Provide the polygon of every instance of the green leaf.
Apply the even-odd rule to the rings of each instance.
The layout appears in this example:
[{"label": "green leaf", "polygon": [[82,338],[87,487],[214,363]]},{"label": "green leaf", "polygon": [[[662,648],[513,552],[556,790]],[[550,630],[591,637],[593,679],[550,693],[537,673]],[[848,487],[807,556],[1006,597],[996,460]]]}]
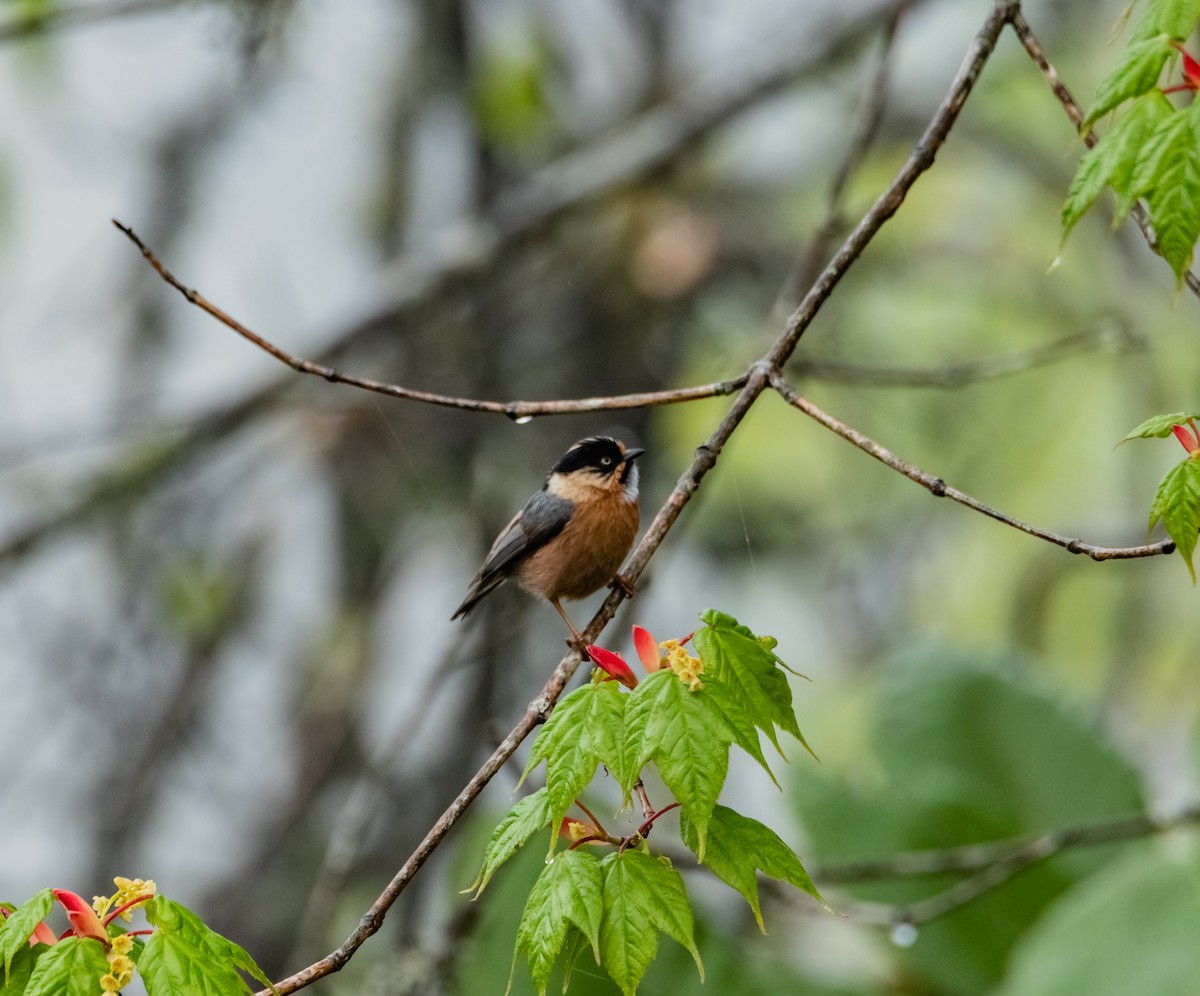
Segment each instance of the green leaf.
[{"label": "green leaf", "polygon": [[754,725],[765,732],[780,755],[784,756],[775,731],[776,726],[795,737],[811,752],[799,729],[792,707],[791,689],[778,657],[746,627],[739,625],[735,618],[710,609],[700,617],[707,625],[696,632],[693,641],[703,662],[705,673],[713,676],[728,690],[730,699],[738,704]]},{"label": "green leaf", "polygon": [[1188,458],[1170,470],[1161,481],[1150,511],[1149,524],[1151,529],[1160,518],[1168,534],[1175,543],[1178,551],[1185,561],[1194,583],[1196,579],[1193,556],[1200,524],[1200,460]]},{"label": "green leaf", "polygon": [[40,944],[31,947],[27,944],[16,953],[11,962],[7,978],[0,976],[0,996],[23,996],[35,966],[41,955],[52,950],[49,946]]},{"label": "green leaf", "polygon": [[636,849],[609,853],[602,861],[604,913],[600,933],[601,956],[604,967],[626,996],[632,996],[657,950],[659,930],[665,932],[690,952],[703,980],[703,966],[694,941],[693,916],[682,879],[665,858],[656,858]]},{"label": "green leaf", "polygon": [[236,944],[213,931],[187,908],[160,895],[144,906],[147,921],[156,929],[147,941],[137,964],[150,996],[177,996],[181,993],[197,993],[206,996],[238,996],[252,991],[236,969],[242,970],[273,991],[270,981],[246,951]]},{"label": "green leaf", "polygon": [[1062,211],[1063,243],[1075,225],[1093,204],[1106,185],[1111,185],[1119,198],[1114,220],[1120,222],[1128,213],[1137,197],[1131,193],[1133,175],[1137,161],[1148,138],[1174,109],[1169,100],[1160,91],[1155,90],[1136,99],[1095,146],[1084,154],[1070,186]]},{"label": "green leaf", "polygon": [[[1200,112],[1195,103],[1186,110],[1177,112],[1166,120],[1147,145],[1147,155],[1156,155],[1158,164],[1145,195],[1159,250],[1171,266],[1180,284],[1190,264],[1197,239],[1200,235],[1200,132],[1197,128],[1197,116]],[[1161,143],[1154,141],[1161,134]]]},{"label": "green leaf", "polygon": [[96,938],[71,936],[63,939],[46,950],[36,962],[23,996],[96,996],[100,991],[100,979],[110,972],[104,945]]},{"label": "green leaf", "polygon": [[599,964],[601,919],[603,907],[601,864],[591,853],[577,849],[561,852],[549,861],[538,878],[527,900],[518,930],[514,961],[525,950],[532,978],[539,993],[545,992],[550,972],[572,927],[578,930],[591,946]]},{"label": "green leaf", "polygon": [[1172,848],[1144,849],[1125,853],[1064,894],[1032,927],[1013,953],[1005,983],[994,996],[1059,996],[1064,993],[1085,993],[1089,996],[1174,996],[1195,991],[1200,972],[1200,899],[1200,871],[1194,853],[1185,857]]},{"label": "green leaf", "polygon": [[1151,37],[1132,42],[1126,47],[1118,64],[1099,85],[1093,105],[1082,124],[1084,129],[1128,99],[1142,95],[1155,87],[1164,65],[1173,52],[1170,35],[1159,34]]},{"label": "green leaf", "polygon": [[718,716],[701,688],[691,692],[672,670],[666,669],[647,675],[630,694],[626,715],[626,738],[636,748],[637,768],[652,760],[668,788],[697,827],[701,858],[704,850],[704,837],[709,818],[724,783],[728,766],[729,738],[726,725]]},{"label": "green leaf", "polygon": [[29,939],[37,925],[47,916],[53,905],[52,891],[48,888],[36,894],[0,922],[0,956],[3,960],[5,980],[7,979],[12,962],[17,952],[28,947]]},{"label": "green leaf", "polygon": [[1182,41],[1190,36],[1200,18],[1200,0],[1152,0],[1137,28],[1137,36],[1146,36],[1160,33]]},{"label": "green leaf", "polygon": [[[544,760],[546,764],[546,785],[550,806],[550,825],[557,825],[582,790],[591,780],[599,763],[606,763],[620,784],[627,776],[624,770],[626,759],[622,749],[625,701],[626,697],[614,681],[590,682],[559,702],[535,741],[521,781]],[[558,837],[552,837],[552,849]]]},{"label": "green leaf", "polygon": [[486,886],[497,869],[511,858],[532,835],[550,825],[551,819],[549,797],[546,789],[542,788],[518,801],[494,830],[485,851],[483,866],[470,889],[476,899]]},{"label": "green leaf", "polygon": [[[766,874],[802,889],[832,912],[830,907],[820,895],[795,852],[770,828],[727,807],[717,806],[713,811],[709,831],[706,864],[715,875],[742,895],[752,908],[760,930],[765,931],[758,896],[757,872],[760,868]],[[686,846],[700,857],[698,833],[694,823],[685,816],[681,821],[681,836]]]},{"label": "green leaf", "polygon": [[724,725],[730,742],[737,745],[758,762],[778,788],[781,788],[762,752],[758,730],[725,684],[714,675],[704,674],[703,679],[703,691],[711,709]]},{"label": "green leaf", "polygon": [[1136,438],[1164,438],[1170,436],[1175,425],[1182,425],[1193,419],[1200,419],[1200,412],[1192,412],[1188,411],[1156,416],[1146,420],[1126,435],[1120,443]]}]

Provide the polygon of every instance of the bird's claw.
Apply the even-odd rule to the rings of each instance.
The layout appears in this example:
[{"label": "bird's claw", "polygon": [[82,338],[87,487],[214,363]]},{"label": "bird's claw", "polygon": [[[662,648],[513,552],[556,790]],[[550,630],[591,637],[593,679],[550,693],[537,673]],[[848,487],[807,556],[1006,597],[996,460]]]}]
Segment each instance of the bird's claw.
[{"label": "bird's claw", "polygon": [[637,591],[636,585],[623,574],[617,573],[609,584],[610,588],[621,593],[625,598],[631,598]]}]

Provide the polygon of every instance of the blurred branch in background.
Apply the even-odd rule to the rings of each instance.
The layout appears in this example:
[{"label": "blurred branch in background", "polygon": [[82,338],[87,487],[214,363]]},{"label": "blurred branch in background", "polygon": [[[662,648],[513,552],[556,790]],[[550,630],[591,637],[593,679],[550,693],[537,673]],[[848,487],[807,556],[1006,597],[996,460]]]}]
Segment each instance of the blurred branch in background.
[{"label": "blurred branch in background", "polygon": [[[837,862],[820,865],[809,862],[809,872],[820,885],[844,885],[902,878],[970,873],[969,877],[929,897],[913,903],[893,905],[850,899],[835,904],[840,911],[861,922],[890,927],[927,923],[970,902],[1028,868],[1069,850],[1138,840],[1200,825],[1200,804],[1193,804],[1168,817],[1138,814],[1017,838],[934,850],[902,853],[879,859]],[[792,895],[772,883],[775,894],[793,899]]]},{"label": "blurred branch in background", "polygon": [[815,281],[831,252],[835,241],[846,229],[845,200],[847,189],[853,176],[864,164],[884,120],[893,68],[893,56],[898,30],[906,8],[899,7],[888,12],[880,34],[880,49],[857,125],[830,185],[825,217],[812,236],[801,260],[777,297],[772,312],[772,319],[781,324],[795,308],[803,292]]},{"label": "blurred branch in background", "polygon": [[929,388],[955,390],[977,382],[1021,373],[1059,362],[1098,348],[1107,348],[1122,352],[1134,352],[1145,348],[1145,341],[1122,324],[1106,324],[1100,327],[1084,330],[1026,350],[924,368],[879,367],[814,359],[800,359],[791,364],[790,371],[797,377],[824,382],[876,388]]},{"label": "blurred branch in background", "polygon": [[30,6],[35,8],[0,24],[0,42],[29,38],[50,31],[60,31],[71,28],[86,26],[142,14],[160,12],[184,6],[184,0],[113,0],[109,2],[62,6],[54,4]]}]

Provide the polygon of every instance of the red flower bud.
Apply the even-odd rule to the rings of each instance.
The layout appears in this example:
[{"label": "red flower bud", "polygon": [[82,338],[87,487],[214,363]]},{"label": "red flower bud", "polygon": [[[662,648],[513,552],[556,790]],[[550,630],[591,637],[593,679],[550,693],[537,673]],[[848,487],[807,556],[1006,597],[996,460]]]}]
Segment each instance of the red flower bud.
[{"label": "red flower bud", "polygon": [[1186,426],[1178,424],[1172,427],[1172,431],[1184,448],[1190,454],[1200,448],[1200,442]]},{"label": "red flower bud", "polygon": [[632,689],[637,685],[638,679],[620,655],[616,653],[594,645],[589,645],[586,649],[589,656],[598,668],[607,673],[611,678]]},{"label": "red flower bud", "polygon": [[91,906],[80,896],[67,890],[55,889],[52,893],[66,911],[71,925],[71,934],[82,937],[91,937],[100,941],[107,946],[109,938],[99,918]]},{"label": "red flower bud", "polygon": [[1190,55],[1179,41],[1172,41],[1171,43],[1182,55],[1182,69],[1185,82],[1183,89],[1200,90],[1200,64]]},{"label": "red flower bud", "polygon": [[660,669],[662,665],[662,659],[657,642],[651,633],[639,625],[634,625],[632,629],[634,642],[637,654],[646,671],[652,673]]}]

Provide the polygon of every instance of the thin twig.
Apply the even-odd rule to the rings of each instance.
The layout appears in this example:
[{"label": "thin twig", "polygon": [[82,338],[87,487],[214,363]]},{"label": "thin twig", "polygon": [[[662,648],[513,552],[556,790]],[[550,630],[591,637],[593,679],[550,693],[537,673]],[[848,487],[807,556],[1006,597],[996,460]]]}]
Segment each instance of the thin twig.
[{"label": "thin twig", "polygon": [[181,293],[186,300],[279,361],[300,373],[317,376],[329,381],[397,398],[457,409],[502,414],[515,421],[524,421],[539,416],[650,407],[731,394],[745,384],[745,377],[710,384],[672,390],[582,399],[538,402],[524,401],[500,402],[451,396],[416,390],[371,379],[344,374],[332,367],[296,356],[256,333],[208,300],[196,290],[185,285],[164,265],[129,226],[113,218],[112,223],[136,245],[144,258],[163,280]]},{"label": "thin twig", "polygon": [[1062,547],[1072,553],[1084,554],[1097,561],[1138,558],[1172,553],[1176,546],[1170,539],[1139,546],[1114,548],[1097,546],[1041,529],[994,509],[964,492],[950,486],[942,479],[919,469],[852,427],[833,417],[799,394],[778,374],[771,377],[772,386],[786,402],[875,459],[920,485],[937,497],[945,497],[1027,534]]}]

